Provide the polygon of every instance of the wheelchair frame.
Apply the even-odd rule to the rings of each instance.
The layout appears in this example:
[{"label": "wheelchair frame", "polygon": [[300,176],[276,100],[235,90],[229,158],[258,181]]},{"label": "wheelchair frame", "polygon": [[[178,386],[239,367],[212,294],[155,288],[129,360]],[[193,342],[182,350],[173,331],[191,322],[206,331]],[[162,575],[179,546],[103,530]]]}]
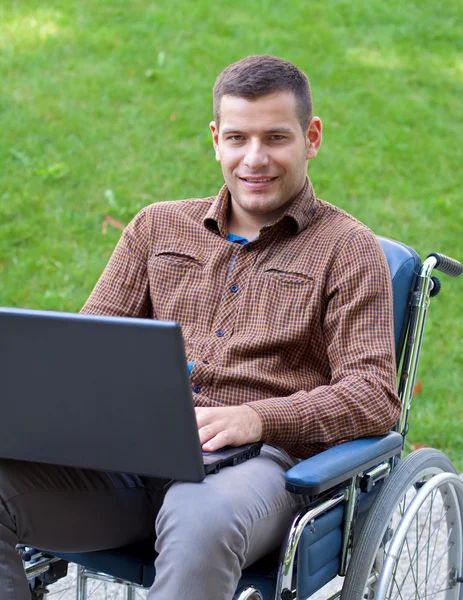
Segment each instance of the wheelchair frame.
[{"label": "wheelchair frame", "polygon": [[[440,254],[430,254],[422,264],[409,300],[410,311],[401,355],[398,382],[398,393],[402,407],[396,431],[380,438],[366,438],[373,449],[367,449],[365,440],[355,440],[330,449],[323,453],[324,459],[331,452],[333,465],[340,462],[338,456],[344,447],[354,448],[353,457],[348,466],[347,472],[337,469],[311,482],[301,481],[299,464],[287,473],[287,488],[297,493],[303,493],[308,496],[308,503],[295,517],[282,550],[276,581],[274,599],[289,600],[300,597],[294,589],[295,575],[295,558],[303,534],[307,529],[315,531],[316,520],[339,506],[343,506],[342,528],[343,532],[337,573],[342,576],[346,575],[353,556],[353,540],[358,534],[355,524],[359,510],[361,492],[367,492],[379,488],[395,469],[403,452],[403,442],[408,430],[408,419],[422,343],[427,312],[431,297],[440,291],[440,282],[431,276],[434,269],[455,277],[463,273],[463,266],[457,261]],[[423,485],[417,481],[410,481],[411,485],[422,487],[408,508],[393,536],[390,548],[395,549],[399,545],[405,530],[425,500],[439,484],[451,490],[455,497],[457,527],[462,531],[463,499],[463,482],[451,472],[451,463],[447,459],[449,466],[428,469],[430,474],[437,474]],[[62,559],[26,548],[30,559],[25,568],[28,578],[35,577],[44,590],[43,574],[52,569]],[[127,586],[127,600],[134,600],[134,590],[140,586],[82,567],[78,567],[77,600],[85,600],[86,579],[93,578],[122,583]],[[457,591],[451,598],[463,598],[463,553],[461,539],[455,555],[459,565],[450,579]],[[375,598],[387,598],[387,578],[394,570],[394,557],[387,556],[379,578]],[[271,598],[263,595],[258,586],[251,583],[245,583],[235,594],[235,600]],[[32,600],[40,600],[45,596],[35,595],[32,587]],[[329,600],[338,599],[343,591],[339,590]],[[318,461],[319,454],[303,463]],[[346,594],[349,600],[358,596]]]},{"label": "wheelchair frame", "polygon": [[[312,509],[308,508],[302,511],[296,516],[289,534],[285,554],[280,566],[278,576],[276,598],[284,598],[284,590],[291,590],[291,585],[293,574],[295,553],[302,532],[308,524],[314,519],[342,502],[346,504],[343,541],[340,567],[338,575],[345,577],[349,558],[351,552],[354,526],[354,516],[358,511],[359,492],[362,486],[360,479],[373,481],[373,485],[382,480],[390,474],[397,456],[393,456],[390,460],[381,463],[372,468],[353,477],[347,487],[332,498]],[[399,379],[398,394],[402,406],[398,426],[398,431],[405,440],[408,429],[408,417],[414,389],[427,312],[429,307],[431,294],[436,284],[431,277],[433,269],[442,265],[443,261],[440,255],[432,254],[422,264],[417,280],[416,287],[411,299],[411,311]],[[330,600],[340,597],[340,592],[333,596]]]}]

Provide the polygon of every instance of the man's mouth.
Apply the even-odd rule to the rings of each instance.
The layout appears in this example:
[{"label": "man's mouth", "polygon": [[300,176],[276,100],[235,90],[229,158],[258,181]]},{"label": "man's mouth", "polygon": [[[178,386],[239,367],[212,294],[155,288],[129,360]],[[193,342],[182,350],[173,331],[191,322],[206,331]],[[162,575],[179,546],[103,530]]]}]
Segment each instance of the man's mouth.
[{"label": "man's mouth", "polygon": [[265,189],[271,185],[278,177],[240,177],[240,179],[243,183],[245,187],[251,190],[255,190],[256,191]]},{"label": "man's mouth", "polygon": [[252,183],[264,183],[269,182],[277,178],[275,177],[266,177],[268,178],[260,177],[259,178],[253,177],[241,177],[239,178],[243,180]]}]

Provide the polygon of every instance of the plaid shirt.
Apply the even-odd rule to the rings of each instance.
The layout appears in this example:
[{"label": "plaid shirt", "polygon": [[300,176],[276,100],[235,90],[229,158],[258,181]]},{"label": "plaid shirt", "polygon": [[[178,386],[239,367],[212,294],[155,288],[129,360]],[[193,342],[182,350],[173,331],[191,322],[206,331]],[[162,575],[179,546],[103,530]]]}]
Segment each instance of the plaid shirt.
[{"label": "plaid shirt", "polygon": [[231,406],[247,403],[261,416],[264,441],[285,448],[292,456],[307,457],[348,439],[388,432],[398,418],[400,405],[396,392],[391,286],[386,259],[372,231],[337,207],[315,198],[309,179],[280,220],[262,229],[258,238],[242,246],[227,240],[228,189],[225,185],[216,197],[153,204],[141,210],[125,230],[107,266],[82,311],[89,314],[130,316],[178,321],[182,327],[187,358],[195,364],[190,380],[196,406]]}]

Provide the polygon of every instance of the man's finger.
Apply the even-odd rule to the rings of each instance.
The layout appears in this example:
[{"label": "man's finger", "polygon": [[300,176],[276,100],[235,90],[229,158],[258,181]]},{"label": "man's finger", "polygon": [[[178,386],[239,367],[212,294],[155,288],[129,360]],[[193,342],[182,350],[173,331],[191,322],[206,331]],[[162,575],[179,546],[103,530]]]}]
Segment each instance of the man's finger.
[{"label": "man's finger", "polygon": [[200,443],[203,444],[210,440],[222,431],[222,426],[218,423],[209,423],[202,427],[198,431],[199,433]]},{"label": "man's finger", "polygon": [[211,422],[211,416],[210,409],[206,407],[195,407],[195,414],[198,427],[199,428]]},{"label": "man's finger", "polygon": [[225,430],[226,431],[221,431],[211,439],[202,445],[202,450],[208,452],[213,452],[221,449],[226,446],[231,445],[231,437],[229,431]]}]

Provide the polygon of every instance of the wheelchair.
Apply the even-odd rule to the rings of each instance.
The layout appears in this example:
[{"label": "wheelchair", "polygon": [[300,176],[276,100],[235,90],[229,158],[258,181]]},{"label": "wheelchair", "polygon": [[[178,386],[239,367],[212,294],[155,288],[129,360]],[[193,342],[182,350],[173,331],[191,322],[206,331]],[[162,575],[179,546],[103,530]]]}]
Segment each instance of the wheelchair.
[{"label": "wheelchair", "polygon": [[[395,430],[384,436],[364,438],[343,443],[297,464],[286,475],[286,489],[305,497],[306,504],[295,517],[279,552],[273,553],[244,570],[234,600],[302,600],[313,596],[346,600],[370,599],[441,598],[448,600],[463,600],[463,482],[449,459],[439,451],[429,448],[416,450],[404,457],[404,443],[428,307],[431,298],[440,292],[441,283],[432,273],[434,268],[455,278],[463,273],[463,264],[442,254],[430,254],[422,264],[414,249],[386,238],[378,238],[386,255],[393,285],[394,321],[398,377],[398,393],[402,403],[402,411]],[[136,545],[104,551],[73,554],[58,554],[20,546],[30,586],[32,600],[54,600],[53,592],[67,572],[68,563],[75,563],[76,600],[89,600],[105,598],[132,600],[145,597],[142,590],[150,587],[155,576],[153,539]],[[71,598],[58,591],[55,598]]]}]

